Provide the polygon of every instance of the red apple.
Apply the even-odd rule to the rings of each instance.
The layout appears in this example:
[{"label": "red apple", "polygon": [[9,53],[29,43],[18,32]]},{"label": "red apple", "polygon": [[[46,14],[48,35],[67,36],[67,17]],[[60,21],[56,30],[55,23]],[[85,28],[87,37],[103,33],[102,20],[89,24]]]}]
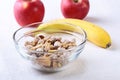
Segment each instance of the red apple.
[{"label": "red apple", "polygon": [[89,11],[90,5],[89,4],[89,0],[62,0],[61,5],[61,11],[64,17],[67,18],[72,18],[81,19],[85,18]]},{"label": "red apple", "polygon": [[44,5],[41,0],[16,0],[15,4],[14,5],[14,14],[15,18],[19,25],[23,26],[36,22],[41,22],[43,20],[45,11]]}]

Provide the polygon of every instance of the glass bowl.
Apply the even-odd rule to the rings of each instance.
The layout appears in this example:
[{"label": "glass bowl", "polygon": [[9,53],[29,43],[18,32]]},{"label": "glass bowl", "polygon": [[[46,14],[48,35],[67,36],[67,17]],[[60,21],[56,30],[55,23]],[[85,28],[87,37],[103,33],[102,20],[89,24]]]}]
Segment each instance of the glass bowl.
[{"label": "glass bowl", "polygon": [[[40,25],[47,24],[45,23],[37,22],[23,27],[15,31],[13,35],[13,40],[15,44],[16,49],[20,54],[23,58],[27,59],[28,63],[29,61],[31,65],[32,64],[33,67],[41,71],[48,72],[53,72],[60,71],[67,68],[67,65],[68,67],[70,63],[75,61],[84,48],[86,41],[86,35],[85,31],[78,26],[68,23],[60,23],[58,24],[63,24],[68,25],[65,27],[73,26],[80,30],[78,31],[71,30],[57,29],[57,30],[52,32],[51,30],[50,33],[48,29],[48,31],[44,30],[37,30],[36,27]],[[37,46],[41,46],[37,44],[41,44],[42,47],[36,48],[35,47]],[[46,44],[45,41],[49,41],[50,43],[50,44]],[[55,46],[55,40],[56,41],[57,49]],[[74,43],[75,45],[70,46],[72,45],[69,44]],[[51,44],[53,46],[54,48],[51,48]],[[36,43],[35,40],[37,39],[38,39]],[[68,47],[63,47],[63,46],[67,46]],[[52,29],[50,28],[49,28],[50,30]],[[43,43],[41,42],[42,40],[43,42]],[[40,39],[37,38],[39,37]],[[31,46],[32,44],[32,48]],[[42,39],[43,38],[45,39]],[[65,43],[67,44],[64,44]],[[53,45],[54,43],[54,46]],[[69,48],[68,46],[69,45]]]}]

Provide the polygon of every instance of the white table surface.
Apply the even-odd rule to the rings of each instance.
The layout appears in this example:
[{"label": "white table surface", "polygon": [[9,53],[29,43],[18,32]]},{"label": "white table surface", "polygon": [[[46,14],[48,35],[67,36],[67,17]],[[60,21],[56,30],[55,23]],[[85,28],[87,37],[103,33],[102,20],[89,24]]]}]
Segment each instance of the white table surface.
[{"label": "white table surface", "polygon": [[[29,66],[21,56],[17,53],[13,43],[12,36],[15,30],[19,28],[19,26],[16,22],[13,13],[13,7],[15,0],[0,0],[0,80],[120,80],[120,32],[120,0],[90,0],[90,9],[89,13],[85,19],[86,20],[94,23],[99,25],[105,29],[111,35],[112,41],[112,45],[110,48],[106,49],[101,48],[94,45],[88,42],[87,43],[84,50],[79,57],[79,59],[68,69],[64,71],[56,73],[50,74],[41,73],[41,72],[35,70]],[[43,21],[60,18],[64,18],[63,17],[60,11],[60,1],[62,0],[42,0],[44,3],[46,9],[46,13]]]}]

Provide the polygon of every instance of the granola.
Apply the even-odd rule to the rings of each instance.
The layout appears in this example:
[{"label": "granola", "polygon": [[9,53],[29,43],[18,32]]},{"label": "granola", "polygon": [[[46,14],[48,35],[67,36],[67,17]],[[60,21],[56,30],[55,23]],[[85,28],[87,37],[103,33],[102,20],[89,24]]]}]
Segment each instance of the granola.
[{"label": "granola", "polygon": [[[40,34],[36,36],[35,35],[34,40],[30,41],[26,41],[24,45],[25,45],[25,47],[27,50],[29,55],[34,55],[36,57],[35,62],[37,64],[43,67],[48,68],[57,68],[61,67],[66,64],[68,63],[67,56],[68,58],[68,54],[69,56],[71,52],[70,53],[70,48],[71,49],[77,46],[76,44],[76,40],[74,39],[70,40],[72,41],[68,40],[63,40],[62,37],[58,37],[52,36],[42,35]],[[69,51],[67,51],[68,49]]]}]

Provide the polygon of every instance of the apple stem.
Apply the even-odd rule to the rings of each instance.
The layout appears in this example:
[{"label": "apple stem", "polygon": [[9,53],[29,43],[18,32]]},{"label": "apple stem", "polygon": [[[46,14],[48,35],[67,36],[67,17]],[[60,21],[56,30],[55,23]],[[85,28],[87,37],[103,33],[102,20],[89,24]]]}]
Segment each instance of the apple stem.
[{"label": "apple stem", "polygon": [[75,3],[79,2],[77,1],[79,0],[74,0]]}]

